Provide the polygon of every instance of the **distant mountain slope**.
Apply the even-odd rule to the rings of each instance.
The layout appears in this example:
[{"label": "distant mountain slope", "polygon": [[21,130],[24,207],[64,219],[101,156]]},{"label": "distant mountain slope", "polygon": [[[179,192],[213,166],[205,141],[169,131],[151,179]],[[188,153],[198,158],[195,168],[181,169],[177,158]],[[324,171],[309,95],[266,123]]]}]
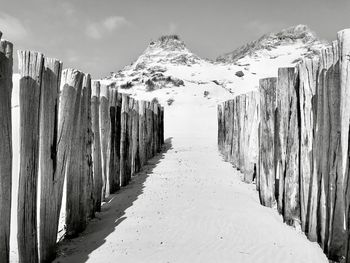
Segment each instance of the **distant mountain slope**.
[{"label": "distant mountain slope", "polygon": [[[241,93],[256,89],[260,78],[277,76],[278,67],[286,67],[294,65],[303,57],[314,55],[327,44],[319,40],[315,34],[306,26],[299,25],[278,32],[265,35],[259,39],[218,58],[215,62],[203,59],[189,50],[181,39],[177,35],[163,36],[156,41],[152,41],[146,49],[135,62],[103,80],[106,83],[115,82],[122,92],[126,92],[136,97],[150,99],[157,97],[160,102],[165,103],[169,100],[179,102],[180,93],[186,93],[188,88],[192,89],[190,93],[194,92],[193,96],[204,97],[204,102],[215,105],[219,102],[230,98]],[[210,89],[212,94],[204,96],[204,93],[208,94]],[[181,94],[182,99],[187,97]]]}]

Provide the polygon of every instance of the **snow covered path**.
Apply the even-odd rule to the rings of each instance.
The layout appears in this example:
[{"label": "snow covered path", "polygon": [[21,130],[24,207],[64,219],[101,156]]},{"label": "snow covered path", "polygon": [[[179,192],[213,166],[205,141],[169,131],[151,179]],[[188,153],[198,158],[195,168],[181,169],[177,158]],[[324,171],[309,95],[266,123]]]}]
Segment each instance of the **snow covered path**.
[{"label": "snow covered path", "polygon": [[313,263],[328,262],[326,258],[317,244],[309,242],[303,234],[284,224],[276,212],[259,204],[258,196],[254,189],[256,185],[248,185],[240,181],[240,175],[230,164],[223,161],[217,150],[216,135],[216,107],[185,105],[169,107],[166,112],[166,145],[163,153],[155,158],[132,180],[131,184],[112,197],[111,201],[103,207],[103,211],[98,215],[99,219],[92,221],[85,232],[78,238],[64,243],[60,250],[61,256],[54,262],[233,262],[302,262]]}]

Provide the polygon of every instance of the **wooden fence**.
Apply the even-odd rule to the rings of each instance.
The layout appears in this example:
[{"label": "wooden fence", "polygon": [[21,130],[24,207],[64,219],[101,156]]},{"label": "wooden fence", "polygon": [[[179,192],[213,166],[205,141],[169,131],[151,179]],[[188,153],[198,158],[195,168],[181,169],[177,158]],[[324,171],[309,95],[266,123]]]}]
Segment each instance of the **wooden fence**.
[{"label": "wooden fence", "polygon": [[[130,179],[138,172],[147,161],[160,151],[164,142],[164,108],[155,102],[139,101],[119,92],[115,84],[105,85],[97,81],[91,81],[91,76],[75,69],[62,69],[62,63],[56,59],[46,58],[42,53],[27,51],[18,51],[20,79],[20,167],[18,199],[18,237],[19,262],[51,262],[55,257],[60,213],[64,192],[66,196],[65,212],[66,238],[73,238],[85,229],[89,219],[101,210],[101,203],[110,195],[129,183]],[[12,50],[12,44],[1,40],[0,50],[0,209],[0,262],[9,262],[9,239],[10,233],[12,141],[11,134]]]},{"label": "wooden fence", "polygon": [[349,244],[350,166],[349,128],[350,120],[350,30],[344,30],[338,33],[338,40],[333,42],[332,45],[322,50],[320,55],[304,59],[295,67],[278,69],[278,78],[260,79],[259,90],[239,96],[218,106],[218,140],[219,148],[226,160],[245,173],[247,181],[255,180],[261,203],[270,207],[276,206],[286,223],[300,226],[310,240],[318,242],[326,254],[330,259],[339,261],[344,258],[350,263]]}]

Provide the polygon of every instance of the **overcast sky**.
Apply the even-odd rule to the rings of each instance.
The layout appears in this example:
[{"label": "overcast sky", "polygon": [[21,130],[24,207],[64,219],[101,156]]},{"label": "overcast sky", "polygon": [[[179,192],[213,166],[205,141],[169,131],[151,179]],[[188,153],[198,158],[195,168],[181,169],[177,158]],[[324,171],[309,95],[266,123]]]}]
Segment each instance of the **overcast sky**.
[{"label": "overcast sky", "polygon": [[[13,42],[16,49],[29,49],[43,52],[47,57],[56,57],[63,61],[65,67],[75,67],[91,74],[96,78],[106,76],[112,71],[116,71],[133,62],[144,50],[150,41],[164,34],[177,33],[192,51],[202,57],[211,58],[233,50],[246,42],[254,40],[266,32],[274,31],[297,24],[307,24],[323,39],[332,40],[336,38],[336,32],[350,26],[350,0],[0,0],[0,29],[3,33],[3,37]],[[17,64],[13,69],[17,72]]]}]

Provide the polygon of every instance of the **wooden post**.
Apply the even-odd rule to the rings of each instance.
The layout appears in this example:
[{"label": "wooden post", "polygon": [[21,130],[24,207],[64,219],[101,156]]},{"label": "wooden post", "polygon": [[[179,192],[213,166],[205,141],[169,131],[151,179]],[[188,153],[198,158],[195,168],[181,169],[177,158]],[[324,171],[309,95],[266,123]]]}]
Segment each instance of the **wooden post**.
[{"label": "wooden post", "polygon": [[139,144],[139,133],[138,135],[139,129],[139,106],[138,101],[134,100],[133,106],[132,109],[132,148],[131,167],[131,176],[134,176],[139,170],[139,160],[138,156]]},{"label": "wooden post", "polygon": [[102,166],[101,153],[100,130],[99,112],[100,96],[100,81],[94,81],[92,86],[91,101],[91,116],[93,139],[93,150],[92,154],[93,166],[93,173],[94,195],[94,203],[95,211],[100,212],[101,210],[102,187],[103,183],[102,178]]},{"label": "wooden post", "polygon": [[146,162],[146,125],[145,121],[146,109],[146,102],[144,101],[139,101],[139,154],[140,166],[142,167]]},{"label": "wooden post", "polygon": [[85,98],[84,103],[86,110],[87,115],[85,119],[86,122],[84,143],[85,147],[85,158],[83,159],[86,170],[84,173],[87,179],[86,184],[86,209],[87,207],[86,215],[89,219],[94,217],[94,205],[95,201],[94,188],[93,165],[92,159],[93,143],[92,123],[91,108],[92,107],[91,100],[92,91],[91,88],[91,78],[90,74],[86,74],[84,77],[83,87],[83,91],[87,93]]},{"label": "wooden post", "polygon": [[84,77],[82,87],[81,101],[80,114],[80,134],[79,138],[80,140],[79,145],[81,149],[79,153],[80,157],[80,172],[78,173],[80,177],[78,182],[79,186],[77,187],[80,191],[79,198],[79,215],[77,218],[77,226],[75,230],[75,235],[81,232],[86,228],[88,215],[92,214],[91,213],[90,206],[92,201],[91,197],[92,191],[92,182],[91,151],[91,139],[89,138],[91,125],[91,119],[89,115],[91,110],[91,78],[89,74],[84,74]]},{"label": "wooden post", "polygon": [[159,153],[161,150],[161,145],[162,145],[161,141],[160,137],[161,139],[161,105],[159,104],[157,104],[157,152]]},{"label": "wooden post", "polygon": [[111,85],[110,90],[109,106],[110,114],[110,134],[109,161],[108,179],[109,183],[109,194],[112,193],[116,192],[118,189],[117,182],[117,178],[119,175],[119,173],[117,177],[117,154],[116,150],[117,150],[116,146],[117,142],[117,132],[116,127],[117,129],[116,118],[117,118],[116,113],[116,108],[117,92],[114,86],[115,85]]},{"label": "wooden post", "polygon": [[118,92],[117,91],[116,102],[116,141],[115,145],[116,149],[115,148],[116,158],[116,191],[120,189],[120,176],[121,156],[121,119],[122,99],[122,94]]},{"label": "wooden post", "polygon": [[87,96],[87,92],[83,93],[82,88],[84,73],[79,72],[80,80],[77,84],[77,89],[74,112],[73,130],[71,145],[67,167],[67,188],[66,211],[66,237],[71,238],[76,237],[78,233],[82,231],[83,227],[80,221],[80,204],[81,196],[85,201],[85,196],[82,189],[80,188],[83,175],[82,174],[82,153],[84,138],[84,115],[87,115],[83,112],[82,103],[84,100],[83,95]]},{"label": "wooden post", "polygon": [[21,139],[20,158],[20,168],[18,198],[18,240],[19,262],[38,262],[37,225],[37,185],[38,175],[39,153],[39,126],[40,102],[44,57],[41,53],[25,51],[18,51],[19,69],[21,75],[20,84],[20,128]]},{"label": "wooden post", "polygon": [[161,144],[163,145],[165,141],[164,134],[165,130],[164,132],[164,107],[161,107],[161,133],[162,131],[161,136]]},{"label": "wooden post", "polygon": [[107,175],[109,167],[109,153],[108,153],[110,141],[110,123],[109,100],[109,87],[106,85],[101,85],[100,102],[100,134],[101,138],[102,166],[102,177],[103,181],[102,190],[102,200],[103,202],[108,191],[107,187],[109,187],[108,181],[108,177]]},{"label": "wooden post", "polygon": [[278,183],[278,203],[279,212],[283,214],[285,222],[290,225],[300,225],[300,187],[299,175],[300,131],[299,94],[298,74],[295,68],[280,68],[278,71],[278,79],[276,91],[276,106],[277,108],[275,118],[275,135],[276,141],[275,146],[275,155],[276,179]]},{"label": "wooden post", "polygon": [[132,154],[133,144],[133,140],[132,136],[133,130],[132,125],[133,127],[133,121],[134,117],[133,110],[133,106],[135,101],[134,99],[130,97],[129,99],[129,103],[128,108],[129,106],[128,115],[128,149],[127,168],[127,182],[129,183],[132,173],[132,160],[133,156]]},{"label": "wooden post", "polygon": [[316,94],[318,80],[317,82],[319,67],[319,58],[316,57],[311,59],[304,59],[301,64],[298,65],[299,77],[299,96],[300,125],[300,159],[303,165],[300,166],[300,193],[301,215],[302,230],[306,233],[309,239],[315,243],[317,240],[317,213],[319,185],[317,172],[314,169],[314,155],[309,153],[313,153],[316,147],[315,143],[316,125],[316,114],[317,106],[314,99]]},{"label": "wooden post", "polygon": [[52,196],[54,195],[55,179],[54,181],[57,165],[57,143],[59,99],[59,92],[62,69],[62,63],[56,59],[45,58],[42,82],[41,98],[40,121],[40,159],[39,163],[40,171],[40,202],[39,247],[39,256],[40,262],[49,262],[53,260],[55,256],[56,240],[57,239],[55,226],[52,222],[56,219],[56,207],[52,203]]},{"label": "wooden post", "polygon": [[122,94],[122,98],[121,119],[121,130],[120,151],[120,182],[121,186],[126,186],[128,182],[127,168],[128,150],[129,145],[128,132],[128,124],[129,102],[129,98],[126,94]]},{"label": "wooden post", "polygon": [[[7,41],[0,41],[0,124],[0,171],[0,245],[0,259],[5,263],[9,262],[9,254],[10,248],[9,244],[10,230],[11,204],[12,172],[12,137],[11,108],[12,81],[13,53],[13,44]],[[0,40],[1,38],[1,31],[0,33]]]},{"label": "wooden post", "polygon": [[148,159],[152,158],[153,156],[153,119],[153,102],[149,102],[147,106],[147,114],[148,112],[147,120],[148,124],[147,122],[148,139],[147,137],[148,145]]},{"label": "wooden post", "polygon": [[276,100],[276,88],[277,78],[267,78],[265,79],[261,79],[259,84],[260,100],[260,110],[261,118],[259,139],[260,143],[259,148],[259,174],[260,202],[265,206],[272,207],[275,201],[275,187],[274,156],[275,134],[274,132]]}]

